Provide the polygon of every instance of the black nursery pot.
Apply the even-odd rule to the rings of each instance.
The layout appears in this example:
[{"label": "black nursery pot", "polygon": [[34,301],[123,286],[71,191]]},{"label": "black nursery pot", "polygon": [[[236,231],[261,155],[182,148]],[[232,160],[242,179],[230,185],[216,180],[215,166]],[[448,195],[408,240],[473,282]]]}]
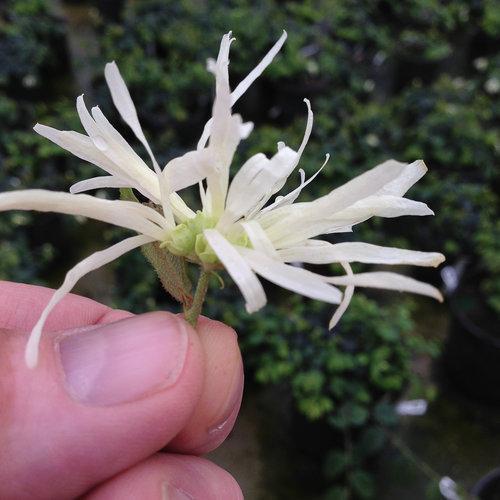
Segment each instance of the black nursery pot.
[{"label": "black nursery pot", "polygon": [[486,475],[481,478],[474,486],[471,493],[481,500],[500,500],[500,468],[498,468],[493,470]]},{"label": "black nursery pot", "polygon": [[448,338],[443,351],[443,364],[449,379],[458,389],[469,397],[488,404],[500,405],[500,326],[494,314],[472,293],[460,292],[449,298],[452,316]]}]

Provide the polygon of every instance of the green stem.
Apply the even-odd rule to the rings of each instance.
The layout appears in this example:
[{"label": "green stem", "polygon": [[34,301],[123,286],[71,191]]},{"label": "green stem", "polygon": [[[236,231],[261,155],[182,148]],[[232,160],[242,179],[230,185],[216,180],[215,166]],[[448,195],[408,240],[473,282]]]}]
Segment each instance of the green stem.
[{"label": "green stem", "polygon": [[196,327],[198,317],[201,313],[206,293],[208,289],[210,274],[209,272],[202,270],[200,273],[199,278],[191,306],[189,309],[185,309],[184,312],[185,319],[194,327]]}]

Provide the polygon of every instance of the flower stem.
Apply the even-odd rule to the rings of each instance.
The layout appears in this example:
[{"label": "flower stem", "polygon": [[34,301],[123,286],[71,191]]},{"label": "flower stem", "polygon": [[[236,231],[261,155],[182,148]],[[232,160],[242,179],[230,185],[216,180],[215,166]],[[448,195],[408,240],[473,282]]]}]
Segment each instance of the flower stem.
[{"label": "flower stem", "polygon": [[187,322],[188,322],[194,327],[196,327],[197,320],[202,310],[203,305],[205,297],[208,287],[209,283],[210,273],[206,271],[202,270],[200,273],[197,285],[191,306],[189,309],[185,308],[184,312],[184,316]]}]

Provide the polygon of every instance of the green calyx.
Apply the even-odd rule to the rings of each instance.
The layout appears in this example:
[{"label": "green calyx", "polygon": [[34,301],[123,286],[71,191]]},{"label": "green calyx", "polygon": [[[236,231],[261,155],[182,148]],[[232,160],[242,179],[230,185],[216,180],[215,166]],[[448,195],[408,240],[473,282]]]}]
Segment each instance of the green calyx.
[{"label": "green calyx", "polygon": [[196,244],[199,236],[202,236],[203,230],[215,227],[216,222],[213,217],[209,217],[198,210],[195,217],[177,225],[169,234],[167,238],[161,246],[166,248],[173,254],[179,256],[192,258],[197,255]]},{"label": "green calyx", "polygon": [[[177,225],[168,235],[166,239],[161,245],[162,248],[166,248],[169,252],[177,256],[184,257],[191,261],[200,263],[208,267],[214,266],[218,264],[219,260],[211,248],[203,234],[204,229],[211,229],[216,226],[217,221],[214,217],[208,216],[199,210],[195,217]],[[245,247],[249,245],[249,239],[243,231],[239,231],[225,236],[233,243]]]}]

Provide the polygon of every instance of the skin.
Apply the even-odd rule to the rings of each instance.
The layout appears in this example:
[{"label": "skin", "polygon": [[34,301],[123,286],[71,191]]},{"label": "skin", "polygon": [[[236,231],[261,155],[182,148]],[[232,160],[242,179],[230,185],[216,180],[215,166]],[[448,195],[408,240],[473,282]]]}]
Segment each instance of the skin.
[{"label": "skin", "polygon": [[[35,370],[29,370],[23,362],[24,348],[31,328],[53,292],[46,288],[0,281],[0,498],[7,500],[84,498],[101,500],[118,498],[232,500],[243,498],[240,488],[228,472],[198,456],[219,446],[232,430],[240,405],[243,388],[243,366],[235,332],[224,324],[201,317],[195,330],[179,317],[163,312],[134,316],[127,312],[115,310],[85,298],[70,294],[55,308],[48,321],[42,339],[39,364]],[[147,321],[170,328],[183,328],[187,330],[188,346],[183,368],[174,384],[152,390],[130,401],[103,406],[76,401],[67,386],[57,346],[58,339],[83,326],[101,326],[119,322],[120,328],[128,328],[132,323],[137,330]]]}]

